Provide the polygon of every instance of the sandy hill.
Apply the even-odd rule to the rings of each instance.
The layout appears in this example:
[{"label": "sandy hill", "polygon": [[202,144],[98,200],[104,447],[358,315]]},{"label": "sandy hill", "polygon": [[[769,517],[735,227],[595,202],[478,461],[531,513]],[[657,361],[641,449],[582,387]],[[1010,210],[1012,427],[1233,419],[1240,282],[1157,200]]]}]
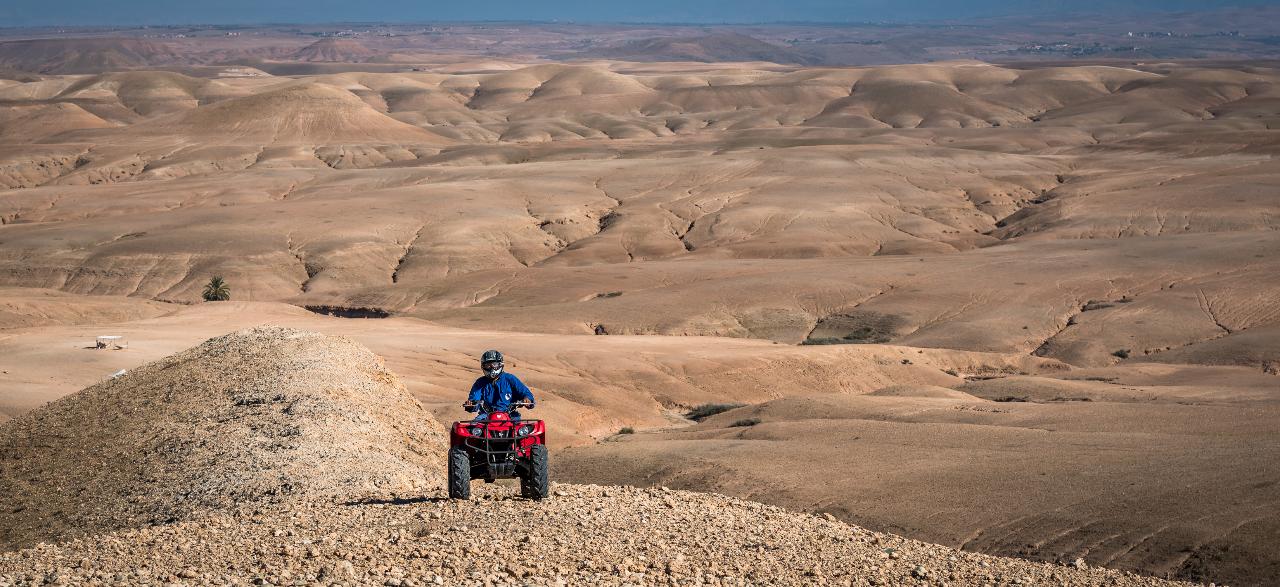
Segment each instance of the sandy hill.
[{"label": "sandy hill", "polygon": [[763,41],[747,35],[729,32],[685,37],[667,37],[630,41],[615,47],[587,52],[584,56],[634,61],[742,62],[759,61],[787,64],[811,64],[816,62],[813,57],[802,52]]},{"label": "sandy hill", "polygon": [[138,72],[121,72],[80,78],[53,97],[53,100],[86,103],[113,101],[144,118],[194,108],[202,104],[242,95],[244,91],[215,80],[202,79],[168,71],[142,71]]},{"label": "sandy hill", "polygon": [[443,144],[449,141],[429,131],[397,121],[377,111],[348,91],[322,83],[302,82],[272,89],[248,96],[230,99],[138,125],[132,131],[147,136],[171,136],[175,134],[262,142],[267,144],[296,143],[315,145],[333,143],[406,143]]},{"label": "sandy hill", "polygon": [[0,67],[0,80],[25,83],[40,80],[41,76],[37,75],[10,67]]},{"label": "sandy hill", "polygon": [[9,497],[0,519],[0,546],[10,548],[93,532],[185,519],[201,511],[254,507],[303,499],[353,498],[365,493],[390,494],[432,487],[439,481],[446,441],[441,427],[428,415],[373,353],[349,340],[289,329],[263,327],[229,334],[95,385],[7,423],[0,430],[0,492]]},{"label": "sandy hill", "polygon": [[165,45],[142,39],[128,38],[84,38],[80,39],[38,39],[0,42],[0,66],[31,72],[67,74],[80,73],[97,73],[122,70],[177,61],[178,55]]},{"label": "sandy hill", "polygon": [[14,143],[36,142],[43,138],[63,132],[73,130],[110,128],[114,126],[109,122],[98,117],[73,103],[57,103],[26,106],[0,107],[0,132],[10,141]]},{"label": "sandy hill", "polygon": [[148,300],[132,299],[122,304],[119,300],[104,298],[86,300],[82,297],[49,290],[17,288],[0,288],[0,330],[11,328],[24,328],[38,325],[112,323],[162,315],[173,310],[164,304]]},{"label": "sandy hill", "polygon": [[292,57],[295,61],[312,62],[364,62],[377,54],[355,39],[331,38],[324,38],[297,51]]}]

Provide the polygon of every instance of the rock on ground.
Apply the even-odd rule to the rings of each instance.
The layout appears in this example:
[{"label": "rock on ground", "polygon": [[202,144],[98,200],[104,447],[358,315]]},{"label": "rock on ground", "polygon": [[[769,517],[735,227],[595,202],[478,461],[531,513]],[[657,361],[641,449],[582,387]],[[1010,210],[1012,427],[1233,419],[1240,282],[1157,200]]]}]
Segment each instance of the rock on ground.
[{"label": "rock on ground", "polygon": [[436,493],[400,500],[374,500],[350,504],[302,503],[286,509],[258,512],[220,513],[180,523],[123,532],[0,554],[0,586],[54,583],[96,585],[141,584],[402,585],[1024,585],[1112,586],[1184,584],[1083,565],[1055,565],[965,552],[869,531],[830,519],[712,494],[624,487],[557,485],[551,498],[538,502],[518,498],[515,487],[495,486],[477,487],[476,500],[451,501]]}]

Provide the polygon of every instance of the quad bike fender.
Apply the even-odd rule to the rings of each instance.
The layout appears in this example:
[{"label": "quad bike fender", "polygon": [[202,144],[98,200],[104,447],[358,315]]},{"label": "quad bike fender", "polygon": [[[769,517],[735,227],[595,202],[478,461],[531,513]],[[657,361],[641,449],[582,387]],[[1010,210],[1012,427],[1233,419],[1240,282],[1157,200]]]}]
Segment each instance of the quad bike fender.
[{"label": "quad bike fender", "polygon": [[[522,457],[528,456],[528,449],[535,445],[546,444],[546,425],[542,420],[523,420],[513,421],[503,418],[486,421],[462,421],[454,422],[450,431],[450,448],[459,447],[473,450],[482,444],[483,439],[500,435],[508,438],[517,437],[517,446]],[[530,430],[521,430],[526,426],[530,426]]]}]

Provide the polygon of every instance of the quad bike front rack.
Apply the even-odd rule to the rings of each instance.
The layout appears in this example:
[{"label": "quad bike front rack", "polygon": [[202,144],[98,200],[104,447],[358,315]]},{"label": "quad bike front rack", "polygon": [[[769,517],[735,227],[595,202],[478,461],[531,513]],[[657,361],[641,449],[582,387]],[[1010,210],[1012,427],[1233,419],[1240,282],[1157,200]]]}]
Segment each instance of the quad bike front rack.
[{"label": "quad bike front rack", "polygon": [[[473,476],[484,479],[488,482],[498,478],[508,478],[518,476],[517,466],[519,458],[528,456],[530,448],[534,445],[541,420],[522,420],[476,421],[463,425],[463,429],[469,433],[461,438],[461,444],[475,455],[483,457],[483,461],[472,461]],[[480,428],[480,436],[470,432]]]}]

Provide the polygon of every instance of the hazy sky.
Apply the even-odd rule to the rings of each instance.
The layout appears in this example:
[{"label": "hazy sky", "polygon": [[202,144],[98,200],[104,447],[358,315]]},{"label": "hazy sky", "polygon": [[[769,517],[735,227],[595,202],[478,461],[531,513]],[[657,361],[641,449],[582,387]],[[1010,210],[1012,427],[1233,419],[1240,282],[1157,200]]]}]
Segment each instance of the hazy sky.
[{"label": "hazy sky", "polygon": [[1280,5],[1280,0],[623,0],[244,0],[0,0],[0,26],[63,25],[122,25],[192,23],[323,22],[341,21],[556,20],[627,22],[702,22],[845,21],[907,20],[1019,14],[1042,14],[1067,11],[1077,12],[1210,9],[1228,6]]}]

